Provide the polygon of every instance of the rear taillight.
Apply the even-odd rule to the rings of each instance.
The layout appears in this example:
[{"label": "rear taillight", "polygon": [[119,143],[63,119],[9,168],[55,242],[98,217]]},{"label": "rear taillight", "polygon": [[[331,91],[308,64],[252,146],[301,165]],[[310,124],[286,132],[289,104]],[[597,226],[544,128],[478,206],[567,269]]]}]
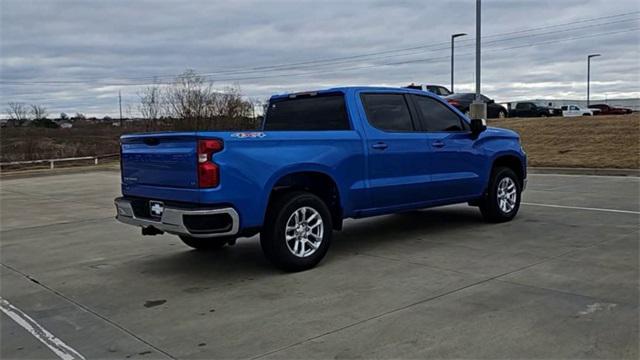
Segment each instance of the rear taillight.
[{"label": "rear taillight", "polygon": [[199,187],[202,188],[214,187],[218,186],[220,181],[218,165],[213,162],[213,155],[223,149],[223,142],[220,140],[214,139],[198,140],[198,179]]},{"label": "rear taillight", "polygon": [[447,102],[453,106],[458,106],[460,105],[459,101],[452,99],[447,99]]}]

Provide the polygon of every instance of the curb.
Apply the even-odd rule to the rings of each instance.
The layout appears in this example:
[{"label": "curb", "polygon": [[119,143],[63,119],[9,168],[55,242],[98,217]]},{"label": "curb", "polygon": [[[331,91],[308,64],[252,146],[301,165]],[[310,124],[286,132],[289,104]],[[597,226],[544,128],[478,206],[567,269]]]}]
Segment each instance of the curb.
[{"label": "curb", "polygon": [[640,169],[626,169],[604,168],[573,168],[551,167],[528,167],[528,173],[533,174],[550,174],[573,175],[586,175],[609,176],[617,176],[640,177]]},{"label": "curb", "polygon": [[60,167],[52,170],[50,169],[39,169],[15,171],[4,172],[0,172],[0,179],[5,180],[34,177],[39,177],[61,175],[86,173],[95,172],[120,172],[120,167],[119,162],[112,162],[110,163],[104,163],[99,165],[81,166]]}]

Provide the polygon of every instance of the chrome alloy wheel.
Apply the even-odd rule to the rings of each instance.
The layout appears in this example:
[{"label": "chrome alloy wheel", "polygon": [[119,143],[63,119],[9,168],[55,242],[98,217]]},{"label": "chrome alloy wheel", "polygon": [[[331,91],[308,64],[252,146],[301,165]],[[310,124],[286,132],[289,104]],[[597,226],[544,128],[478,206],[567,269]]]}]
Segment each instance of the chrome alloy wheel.
[{"label": "chrome alloy wheel", "polygon": [[497,197],[498,205],[501,211],[506,214],[510,213],[514,209],[516,205],[517,196],[517,192],[516,185],[513,179],[509,177],[505,177],[499,182],[497,192]]},{"label": "chrome alloy wheel", "polygon": [[286,223],[285,238],[287,247],[291,253],[298,257],[304,258],[309,256],[316,252],[322,241],[324,233],[324,226],[322,218],[318,211],[310,207],[302,207],[294,211]]}]

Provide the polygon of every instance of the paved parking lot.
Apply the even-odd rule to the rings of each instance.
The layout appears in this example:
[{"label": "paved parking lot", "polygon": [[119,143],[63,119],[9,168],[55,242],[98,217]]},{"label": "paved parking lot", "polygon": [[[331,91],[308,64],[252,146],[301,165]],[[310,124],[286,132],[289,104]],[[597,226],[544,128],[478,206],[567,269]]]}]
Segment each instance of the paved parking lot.
[{"label": "paved parking lot", "polygon": [[625,358],[638,359],[638,263],[640,182],[638,178],[547,175],[531,175],[521,212],[514,222],[496,225],[483,223],[477,209],[461,205],[347,222],[344,231],[337,234],[326,259],[314,270],[289,275],[275,270],[263,259],[256,237],[239,241],[237,245],[215,254],[192,251],[173,236],[141,237],[137,229],[115,223],[112,200],[119,192],[119,175],[115,171],[2,180],[1,207],[1,358],[53,358],[55,353],[37,339],[51,334],[61,340],[59,357],[112,358]]}]

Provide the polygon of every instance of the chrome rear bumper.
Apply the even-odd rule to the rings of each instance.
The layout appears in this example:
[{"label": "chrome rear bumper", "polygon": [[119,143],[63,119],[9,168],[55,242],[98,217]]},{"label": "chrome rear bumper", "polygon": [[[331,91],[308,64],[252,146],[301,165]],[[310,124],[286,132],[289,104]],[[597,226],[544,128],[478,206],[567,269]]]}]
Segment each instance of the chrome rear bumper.
[{"label": "chrome rear bumper", "polygon": [[[116,219],[123,223],[146,228],[154,228],[169,233],[179,235],[185,235],[200,238],[218,237],[236,235],[239,230],[239,216],[236,210],[230,207],[225,208],[207,209],[186,209],[174,207],[165,207],[161,218],[157,219],[136,217],[131,201],[125,198],[116,198],[114,201],[117,212]],[[191,230],[185,225],[184,216],[199,216],[216,215],[219,214],[227,214],[231,219],[231,227],[221,232],[203,232],[202,230],[196,231]]]}]

